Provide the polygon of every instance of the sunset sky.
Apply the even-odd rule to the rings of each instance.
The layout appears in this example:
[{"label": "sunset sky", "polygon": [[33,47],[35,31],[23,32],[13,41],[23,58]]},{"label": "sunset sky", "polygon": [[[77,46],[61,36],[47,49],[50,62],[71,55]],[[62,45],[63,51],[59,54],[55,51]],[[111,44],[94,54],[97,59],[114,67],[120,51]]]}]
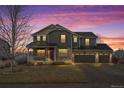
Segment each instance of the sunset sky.
[{"label": "sunset sky", "polygon": [[27,7],[28,13],[32,13],[33,18],[30,24],[34,26],[34,30],[31,32],[35,32],[39,30],[48,25],[53,24],[59,24],[73,31],[88,32],[93,32],[97,35],[101,37],[102,40],[106,43],[110,45],[113,49],[124,48],[124,6],[103,6],[93,5],[89,6],[79,5],[71,6],[73,5],[56,5],[58,6],[52,5],[43,5],[41,6],[29,6]]}]

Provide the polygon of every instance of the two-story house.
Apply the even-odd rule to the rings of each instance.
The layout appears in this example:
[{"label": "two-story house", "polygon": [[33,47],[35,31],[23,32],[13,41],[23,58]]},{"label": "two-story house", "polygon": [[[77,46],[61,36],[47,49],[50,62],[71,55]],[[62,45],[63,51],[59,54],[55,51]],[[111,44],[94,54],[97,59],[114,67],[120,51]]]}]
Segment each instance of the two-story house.
[{"label": "two-story house", "polygon": [[97,37],[94,33],[90,32],[73,32],[66,28],[58,24],[56,25],[51,24],[51,25],[48,26],[33,34],[32,33],[33,38],[33,42],[27,45],[27,47],[29,51],[30,56],[28,56],[28,61],[29,61],[33,60],[34,62],[38,61],[50,62],[48,61],[55,62],[60,62],[68,60],[72,60],[72,62],[91,63],[99,63],[97,62],[103,63],[107,63],[111,62],[112,56],[112,52],[113,50],[106,44],[97,43]]}]

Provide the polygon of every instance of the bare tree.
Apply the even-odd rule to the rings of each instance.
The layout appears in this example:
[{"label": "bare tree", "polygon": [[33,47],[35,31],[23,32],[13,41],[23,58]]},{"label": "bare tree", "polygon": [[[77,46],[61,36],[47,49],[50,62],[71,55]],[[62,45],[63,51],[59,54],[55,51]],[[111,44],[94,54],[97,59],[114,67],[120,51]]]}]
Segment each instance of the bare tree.
[{"label": "bare tree", "polygon": [[11,6],[2,6],[0,13],[0,37],[9,43],[9,44],[11,48],[11,60],[12,58],[11,65],[11,70],[13,73],[13,66],[15,62],[15,53],[16,55],[15,49],[16,51],[18,47],[19,48],[24,47],[26,43],[29,39],[28,35],[30,34],[31,30],[31,26],[29,24],[30,15],[25,12],[26,6],[18,6],[15,5]]}]

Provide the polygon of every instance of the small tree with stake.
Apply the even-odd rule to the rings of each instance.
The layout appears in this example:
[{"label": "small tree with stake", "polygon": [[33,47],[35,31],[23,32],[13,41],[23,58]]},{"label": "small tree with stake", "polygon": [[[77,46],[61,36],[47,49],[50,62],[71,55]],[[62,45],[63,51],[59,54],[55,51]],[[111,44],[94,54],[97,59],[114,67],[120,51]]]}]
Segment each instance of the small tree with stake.
[{"label": "small tree with stake", "polygon": [[19,6],[14,5],[10,6],[0,6],[1,9],[0,14],[0,37],[9,43],[9,44],[11,48],[11,52],[9,56],[11,56],[11,70],[13,73],[13,66],[15,62],[15,54],[16,54],[15,50],[20,47],[24,47],[26,43],[28,40],[28,36],[31,30],[31,26],[29,24],[29,18],[31,18],[29,14],[27,16],[27,13],[25,13],[26,6]]}]

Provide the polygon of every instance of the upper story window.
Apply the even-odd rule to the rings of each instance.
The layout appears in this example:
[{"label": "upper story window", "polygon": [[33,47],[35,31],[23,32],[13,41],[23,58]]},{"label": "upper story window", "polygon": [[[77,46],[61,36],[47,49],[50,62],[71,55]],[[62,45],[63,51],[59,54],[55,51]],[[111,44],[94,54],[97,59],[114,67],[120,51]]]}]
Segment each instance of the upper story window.
[{"label": "upper story window", "polygon": [[66,41],[66,35],[63,34],[63,36],[62,34],[60,38],[61,42],[61,43],[65,43]]},{"label": "upper story window", "polygon": [[87,38],[85,40],[85,45],[88,46],[90,45],[90,40],[91,39]]},{"label": "upper story window", "polygon": [[43,35],[43,41],[46,41],[46,35]]},{"label": "upper story window", "polygon": [[74,43],[77,43],[77,37],[75,35],[73,38]]},{"label": "upper story window", "polygon": [[40,36],[37,36],[37,41],[40,41]]}]

